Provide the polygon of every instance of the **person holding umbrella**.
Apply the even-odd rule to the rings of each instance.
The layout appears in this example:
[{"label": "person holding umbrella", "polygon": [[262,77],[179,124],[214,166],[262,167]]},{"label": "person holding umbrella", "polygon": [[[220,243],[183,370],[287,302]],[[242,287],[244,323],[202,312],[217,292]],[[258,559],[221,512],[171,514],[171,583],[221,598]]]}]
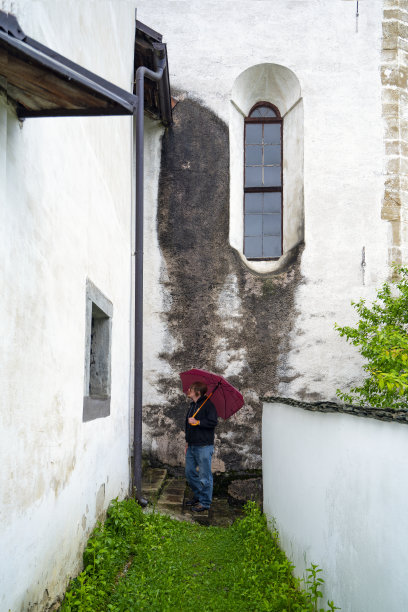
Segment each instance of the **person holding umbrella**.
[{"label": "person holding umbrella", "polygon": [[194,498],[186,502],[193,512],[202,512],[209,509],[212,501],[213,479],[211,465],[214,448],[214,431],[218,421],[216,408],[206,395],[207,385],[200,381],[195,381],[187,387],[186,396],[192,400],[187,412],[185,422],[186,455],[185,472],[187,481],[193,492]]},{"label": "person holding umbrella", "polygon": [[186,502],[193,512],[202,512],[210,507],[212,500],[213,479],[211,468],[211,462],[214,449],[214,430],[218,421],[218,416],[225,420],[235,414],[244,404],[244,399],[241,393],[220,375],[200,369],[194,368],[179,374],[181,379],[183,391],[191,400],[185,423],[186,445],[186,464],[185,468],[187,481],[193,491],[194,499]]}]

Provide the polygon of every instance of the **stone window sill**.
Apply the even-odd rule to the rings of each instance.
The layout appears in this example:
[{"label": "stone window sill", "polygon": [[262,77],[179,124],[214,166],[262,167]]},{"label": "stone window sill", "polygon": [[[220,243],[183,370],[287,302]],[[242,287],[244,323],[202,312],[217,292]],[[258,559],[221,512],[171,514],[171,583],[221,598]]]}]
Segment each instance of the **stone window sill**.
[{"label": "stone window sill", "polygon": [[83,422],[88,422],[100,418],[106,417],[110,415],[110,404],[111,398],[104,396],[85,396],[83,404]]}]

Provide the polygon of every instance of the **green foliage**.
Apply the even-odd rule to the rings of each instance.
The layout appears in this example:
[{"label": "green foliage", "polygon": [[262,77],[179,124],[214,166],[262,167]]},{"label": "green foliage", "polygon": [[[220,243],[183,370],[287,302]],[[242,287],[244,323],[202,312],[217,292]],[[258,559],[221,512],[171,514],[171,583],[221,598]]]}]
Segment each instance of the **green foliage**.
[{"label": "green foliage", "polygon": [[[306,590],[300,589],[300,581],[293,577],[293,567],[279,547],[277,532],[268,530],[266,520],[254,502],[247,503],[245,517],[230,528],[209,527],[177,521],[157,513],[143,514],[133,500],[112,503],[105,526],[98,525],[89,541],[84,555],[85,569],[72,584],[66,595],[61,610],[71,612],[127,612],[131,610],[155,612],[186,612],[194,609],[222,612],[239,610],[243,612],[323,612],[317,607],[323,581],[319,576],[320,570],[314,565],[307,571],[311,574],[306,582]],[[329,610],[338,610],[332,602],[328,602]]]},{"label": "green foliage", "polygon": [[364,299],[352,303],[360,318],[356,327],[341,327],[335,324],[336,329],[342,337],[346,337],[347,341],[358,347],[361,354],[366,360],[364,368],[368,375],[361,386],[354,387],[347,393],[337,390],[337,395],[344,401],[348,403],[356,403],[381,408],[407,409],[408,388],[408,268],[395,266],[395,272],[399,279],[391,283],[384,283],[382,287],[377,293],[377,298],[369,308],[366,304]]},{"label": "green foliage", "polygon": [[[306,585],[309,590],[311,602],[312,607],[310,609],[314,612],[325,612],[323,608],[318,608],[318,603],[319,599],[323,596],[321,589],[324,582],[323,578],[319,575],[322,571],[317,565],[312,563],[310,568],[307,569],[308,576],[306,580]],[[333,612],[335,610],[340,610],[340,608],[336,607],[333,601],[328,601],[329,610]]]},{"label": "green foliage", "polygon": [[140,535],[139,528],[143,518],[141,508],[132,500],[127,500],[120,502],[116,499],[111,502],[105,523],[97,525],[89,539],[83,555],[84,569],[70,585],[61,608],[61,612],[93,612],[104,609],[105,604],[115,587],[115,579],[127,560],[133,553]]},{"label": "green foliage", "polygon": [[[293,576],[294,567],[279,546],[279,536],[274,524],[268,529],[266,518],[261,512],[255,502],[247,502],[245,509],[246,516],[241,520],[236,522],[233,527],[240,535],[240,540],[243,544],[246,553],[244,563],[252,577],[253,581],[243,580],[239,590],[238,598],[247,603],[247,607],[241,609],[246,610],[298,612],[325,612],[324,608],[318,608],[318,602],[323,595],[321,589],[324,581],[318,574],[323,571],[314,564],[307,569],[306,590],[302,590],[301,586],[302,582]],[[333,602],[328,602],[329,610],[341,609],[335,607]],[[258,606],[251,606],[251,602],[259,601]]]}]

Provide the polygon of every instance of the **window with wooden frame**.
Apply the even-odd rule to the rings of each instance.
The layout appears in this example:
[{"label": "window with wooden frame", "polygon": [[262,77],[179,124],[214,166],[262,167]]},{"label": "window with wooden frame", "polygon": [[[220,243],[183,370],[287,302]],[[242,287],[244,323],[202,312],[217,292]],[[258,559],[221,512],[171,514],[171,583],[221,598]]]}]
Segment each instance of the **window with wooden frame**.
[{"label": "window with wooden frame", "polygon": [[253,106],[248,116],[245,120],[244,185],[244,255],[249,259],[278,259],[282,254],[282,124],[282,120],[279,110],[273,105],[267,102],[259,102]]}]

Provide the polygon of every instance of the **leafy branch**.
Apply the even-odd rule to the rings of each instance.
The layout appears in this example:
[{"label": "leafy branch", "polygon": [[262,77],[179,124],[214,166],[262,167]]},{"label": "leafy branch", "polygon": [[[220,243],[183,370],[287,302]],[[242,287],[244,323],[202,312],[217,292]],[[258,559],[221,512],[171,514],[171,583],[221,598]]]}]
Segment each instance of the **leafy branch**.
[{"label": "leafy branch", "polygon": [[408,400],[408,268],[398,266],[394,266],[395,273],[399,278],[391,283],[384,283],[381,289],[377,291],[377,298],[370,306],[366,305],[366,301],[362,299],[352,303],[360,318],[355,327],[334,325],[339,335],[358,348],[361,355],[365,358],[366,362],[363,366],[367,376],[362,385],[351,388],[349,392],[344,392],[338,389],[337,394],[342,400],[348,403],[356,403],[381,408],[392,408],[396,409],[407,408]]}]

